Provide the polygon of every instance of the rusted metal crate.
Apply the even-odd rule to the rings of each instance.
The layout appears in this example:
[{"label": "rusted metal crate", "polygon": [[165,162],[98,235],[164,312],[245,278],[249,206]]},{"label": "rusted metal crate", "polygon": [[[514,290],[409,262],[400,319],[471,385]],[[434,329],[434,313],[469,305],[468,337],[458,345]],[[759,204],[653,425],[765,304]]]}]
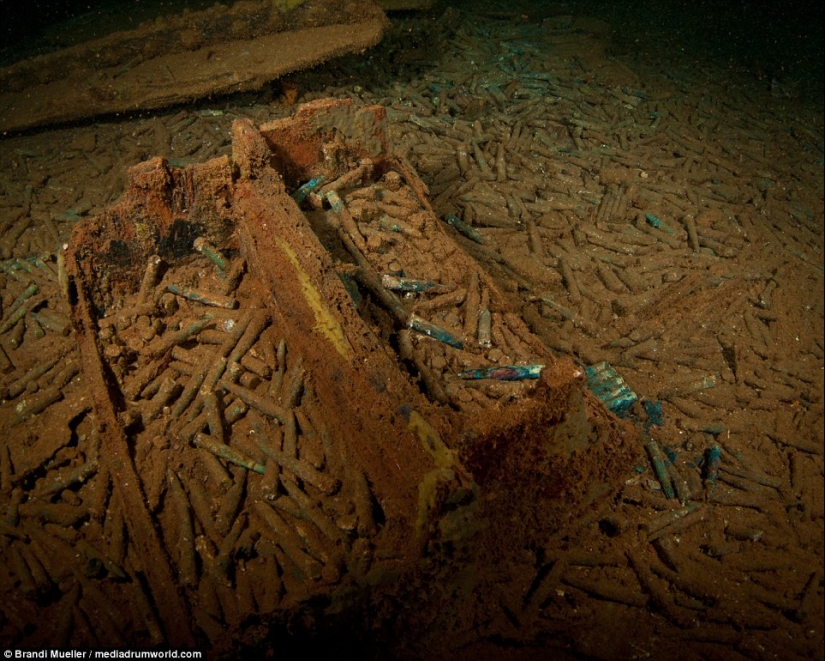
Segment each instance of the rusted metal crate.
[{"label": "rusted metal crate", "polygon": [[[633,457],[630,428],[610,415],[586,389],[584,372],[568,360],[558,360],[528,331],[491,278],[461,249],[452,229],[433,214],[419,176],[389,150],[383,109],[325,99],[299,108],[294,117],[257,127],[242,119],[233,126],[233,155],[178,169],[159,157],[129,169],[129,189],[117,204],[76,226],[66,258],[73,327],[82,358],[83,398],[66,425],[85,430],[66,451],[75,472],[57,485],[49,466],[33,467],[24,479],[38,483],[22,511],[55,517],[50,533],[38,533],[49,570],[69,577],[48,608],[65,609],[78,599],[103,613],[118,601],[128,610],[120,638],[132,645],[174,644],[185,647],[207,639],[213,647],[261,646],[300,612],[333,618],[358,607],[358,594],[382,595],[428,581],[434,566],[464,561],[509,539],[536,540],[569,520],[581,504],[608,490]],[[97,550],[97,572],[80,573],[64,537]],[[66,513],[54,505],[70,485],[82,505]],[[21,535],[40,525],[22,516]],[[111,629],[111,618],[98,617],[91,626]],[[35,599],[25,612],[43,617]],[[85,630],[77,629],[67,639],[82,642]]]}]

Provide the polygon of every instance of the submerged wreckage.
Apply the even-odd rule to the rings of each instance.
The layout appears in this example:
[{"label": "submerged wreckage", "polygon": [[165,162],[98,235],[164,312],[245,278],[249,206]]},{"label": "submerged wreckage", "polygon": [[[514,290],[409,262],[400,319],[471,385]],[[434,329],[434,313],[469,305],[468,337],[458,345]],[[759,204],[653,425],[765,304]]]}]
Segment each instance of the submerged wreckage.
[{"label": "submerged wreckage", "polygon": [[0,70],[0,133],[14,132],[55,123],[162,108],[219,95],[257,90],[268,82],[335,57],[367,49],[380,41],[389,23],[380,6],[371,0],[261,0],[236,2],[230,6],[217,3],[211,8],[152,19],[132,30],[115,32],[103,37],[15,63]]},{"label": "submerged wreckage", "polygon": [[[234,123],[232,154],[180,168],[158,157],[130,169],[128,190],[117,204],[77,225],[41,310],[59,310],[67,298],[81,362],[45,401],[17,411],[11,439],[26,427],[27,443],[9,441],[3,489],[18,494],[17,522],[1,529],[28,567],[37,564],[49,579],[28,581],[30,593],[14,607],[21,645],[30,637],[80,644],[91,636],[130,644],[264,648],[299,620],[310,635],[321,621],[356,617],[365,632],[399,616],[383,597],[449,578],[452,567],[503,552],[505,541],[539,539],[567,523],[624,472],[635,454],[632,429],[611,415],[587,389],[583,369],[553,356],[509,308],[505,295],[461,245],[468,240],[434,215],[419,176],[388,150],[384,109],[325,99],[300,107],[293,117],[256,127],[246,119]],[[68,621],[68,626],[47,632],[24,627],[25,622]],[[80,602],[89,626],[70,616]]]}]

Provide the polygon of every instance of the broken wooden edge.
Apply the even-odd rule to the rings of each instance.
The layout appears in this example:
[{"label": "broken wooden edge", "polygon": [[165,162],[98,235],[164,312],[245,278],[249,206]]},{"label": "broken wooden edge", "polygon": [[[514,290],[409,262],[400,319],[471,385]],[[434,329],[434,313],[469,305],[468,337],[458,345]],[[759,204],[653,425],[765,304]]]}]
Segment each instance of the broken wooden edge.
[{"label": "broken wooden edge", "polygon": [[88,280],[77,260],[75,251],[69,251],[67,265],[72,293],[76,297],[72,315],[82,358],[83,371],[92,395],[94,413],[101,440],[100,463],[107,466],[113,478],[114,488],[124,504],[124,518],[136,551],[139,570],[144,574],[149,585],[169,643],[176,646],[191,648],[196,642],[190,626],[191,619],[187,603],[178,590],[170,560],[162,544],[147,507],[125,433],[117,416],[118,405],[116,401],[119,390],[110,377],[97,340],[97,325],[87,292]]},{"label": "broken wooden edge", "polygon": [[[362,51],[379,43],[388,25],[387,17],[374,5],[361,0],[363,11],[351,22],[298,29],[259,36],[255,38],[217,43],[194,50],[165,54],[72,75],[72,67],[61,69],[69,74],[43,83],[35,68],[16,89],[0,94],[0,133],[7,134],[52,124],[71,122],[96,117],[151,110],[192,102],[209,96],[252,91],[288,73],[312,67],[323,61],[349,53]],[[40,57],[39,67],[50,70],[55,68],[51,60],[59,59],[60,53]],[[81,48],[95,50],[97,41]]]}]

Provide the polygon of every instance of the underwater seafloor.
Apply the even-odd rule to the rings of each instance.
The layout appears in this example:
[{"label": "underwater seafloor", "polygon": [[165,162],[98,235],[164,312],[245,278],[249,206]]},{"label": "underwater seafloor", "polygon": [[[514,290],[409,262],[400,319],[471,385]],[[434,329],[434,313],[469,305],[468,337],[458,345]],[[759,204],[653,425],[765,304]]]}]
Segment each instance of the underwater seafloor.
[{"label": "underwater seafloor", "polygon": [[[589,494],[565,523],[530,518],[546,491],[507,481],[504,467],[475,466],[481,511],[492,524],[469,532],[461,545],[430,548],[411,574],[373,573],[343,597],[299,601],[301,572],[329,585],[357,572],[356,561],[327,562],[323,523],[284,507],[273,515],[253,502],[260,489],[231,462],[158,469],[151,450],[135,449],[135,462],[161,481],[142,486],[181,583],[173,587],[195,611],[190,627],[196,647],[227,658],[253,654],[276,658],[320,649],[346,658],[453,659],[823,659],[823,526],[825,515],[823,468],[823,118],[821,33],[769,40],[770,26],[732,30],[734,9],[642,3],[630,11],[597,3],[451,4],[425,12],[391,15],[392,26],[379,46],[276,81],[267,90],[127,117],[109,118],[3,137],[0,146],[0,247],[2,262],[0,521],[0,642],[9,649],[158,647],[166,641],[156,619],[163,606],[140,582],[121,496],[97,456],[76,335],[59,292],[57,255],[76,224],[99,214],[125,192],[127,168],[158,155],[181,167],[231,153],[231,122],[248,117],[256,125],[289,116],[299,104],[329,97],[386,107],[392,152],[416,169],[438,219],[459,218],[448,230],[453,241],[477,262],[550,356],[585,367],[607,362],[639,398],[656,405],[630,462],[604,493]],[[297,373],[270,333],[257,361],[246,359],[248,385],[290,399]],[[368,210],[355,219],[368,253],[391,272],[401,252],[397,235],[418,236],[401,217],[389,227]],[[147,346],[162,329],[147,314],[106,330],[111,365]],[[464,281],[447,254],[442,269],[464,294],[419,307],[456,326],[480,280]],[[315,437],[326,412],[296,413],[308,462],[324,467],[329,448]],[[484,416],[499,416],[513,397],[511,384],[460,392]],[[282,505],[308,491],[322,501],[336,489],[315,472],[281,487]],[[498,327],[499,365],[531,355],[501,314]],[[246,519],[277,527],[294,519],[298,536],[287,531],[290,548],[243,532]],[[189,493],[195,560],[177,552],[183,533],[169,510],[188,512],[181,482]],[[455,376],[452,358],[424,352],[418,373]],[[173,358],[182,378],[203,355],[189,346]],[[175,407],[169,393],[147,409],[158,426]],[[462,439],[452,450],[474,469],[472,440]],[[39,296],[48,302],[22,320],[11,316]],[[202,280],[203,263],[184,265],[186,281]],[[261,586],[248,578],[276,566],[271,583]],[[428,396],[447,408],[450,397],[430,386]],[[255,429],[250,415],[236,424],[250,435]],[[343,508],[337,525],[358,526]],[[40,419],[68,424],[71,430],[44,427]],[[238,443],[243,453],[256,457],[255,443]]]}]

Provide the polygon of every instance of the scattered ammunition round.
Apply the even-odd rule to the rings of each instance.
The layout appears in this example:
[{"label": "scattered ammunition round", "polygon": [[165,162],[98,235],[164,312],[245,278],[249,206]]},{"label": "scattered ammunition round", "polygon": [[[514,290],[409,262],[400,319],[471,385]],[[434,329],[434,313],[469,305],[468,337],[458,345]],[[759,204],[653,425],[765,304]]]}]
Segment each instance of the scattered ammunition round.
[{"label": "scattered ammunition round", "polygon": [[451,214],[446,217],[445,222],[452,227],[462,235],[476,243],[483,244],[484,240],[480,233],[476,229],[460,220],[457,216]]},{"label": "scattered ammunition round", "polygon": [[31,312],[30,316],[42,326],[60,335],[68,335],[71,331],[71,326],[69,320],[62,316],[47,308],[43,308],[35,312]]},{"label": "scattered ammunition round", "polygon": [[74,469],[62,472],[58,477],[48,480],[41,493],[45,496],[50,496],[77,485],[82,484],[97,473],[99,467],[97,461],[89,461]]},{"label": "scattered ammunition round", "polygon": [[285,420],[285,410],[267,398],[263,397],[248,389],[228,381],[224,378],[220,382],[221,387],[240,398],[243,402],[259,411],[268,417],[276,419],[283,424]]},{"label": "scattered ammunition round", "polygon": [[42,364],[32,368],[19,379],[8,386],[7,396],[11,398],[16,397],[25,391],[28,387],[29,383],[36,381],[49,372],[62,358],[58,356]]},{"label": "scattered ammunition round", "polygon": [[456,375],[462,379],[475,380],[482,379],[491,379],[505,381],[513,381],[533,379],[538,379],[542,370],[545,365],[527,365],[525,366],[503,366],[473,369],[460,372]]},{"label": "scattered ammunition round", "polygon": [[256,462],[233,448],[217,441],[211,437],[202,433],[197,432],[192,442],[195,446],[207,450],[216,456],[236,465],[261,474],[265,473],[265,466]]},{"label": "scattered ammunition round", "polygon": [[254,505],[254,511],[264,524],[268,528],[274,532],[279,545],[287,556],[304,575],[311,580],[317,580],[321,579],[322,564],[308,554],[304,549],[304,545],[299,537],[277,512],[269,504],[259,502]]},{"label": "scattered ammunition round", "polygon": [[158,282],[159,270],[163,260],[157,255],[152,255],[148,260],[146,268],[143,276],[138,294],[138,303],[140,304],[148,302],[152,296],[153,291]]},{"label": "scattered ammunition round", "polygon": [[193,243],[193,248],[208,258],[220,271],[225,273],[228,269],[229,265],[225,258],[220,254],[218,250],[203,237],[197,237]]},{"label": "scattered ammunition round", "polygon": [[43,411],[52,404],[62,399],[63,395],[62,391],[57,388],[50,388],[29,400],[24,400],[15,407],[16,415],[14,420],[11,424],[15,426],[27,420],[33,416]]},{"label": "scattered ammunition round", "polygon": [[463,341],[445,329],[422,318],[412,313],[409,318],[407,325],[410,329],[421,333],[455,348],[462,349],[464,345]]},{"label": "scattered ammunition round", "polygon": [[7,318],[0,327],[0,334],[4,333],[11,329],[32,310],[44,301],[37,298],[36,302],[32,302],[32,296],[38,292],[37,285],[31,284],[12,305],[13,312]]},{"label": "scattered ammunition round", "polygon": [[231,297],[220,294],[212,293],[173,284],[167,284],[166,290],[174,294],[195,302],[214,307],[228,309],[236,309],[238,306],[238,301]]},{"label": "scattered ammunition round", "polygon": [[[39,291],[38,285],[35,283],[30,283],[26,289],[7,307],[13,312],[25,302]],[[0,332],[3,332],[1,328]]]},{"label": "scattered ammunition round", "polygon": [[478,345],[482,348],[492,348],[492,316],[490,310],[487,308],[483,308],[478,315]]},{"label": "scattered ammunition round", "polygon": [[146,353],[149,358],[157,358],[163,355],[169,351],[175,346],[183,343],[195,336],[208,325],[213,322],[213,318],[210,314],[177,331],[168,331],[158,340],[153,341],[147,348]]},{"label": "scattered ammunition round", "polygon": [[177,397],[181,390],[181,386],[172,378],[166,377],[162,382],[158,391],[148,403],[142,412],[141,418],[146,425],[160,415],[164,408]]},{"label": "scattered ammunition round", "polygon": [[675,497],[674,489],[667,468],[665,459],[658,444],[654,439],[649,438],[645,443],[645,448],[647,451],[655,474],[664,494],[667,499],[671,499]]},{"label": "scattered ammunition round", "polygon": [[311,179],[302,185],[292,193],[293,199],[299,204],[305,200],[309,194],[313,192],[319,186],[324,182],[325,178],[324,176],[319,176]]}]

